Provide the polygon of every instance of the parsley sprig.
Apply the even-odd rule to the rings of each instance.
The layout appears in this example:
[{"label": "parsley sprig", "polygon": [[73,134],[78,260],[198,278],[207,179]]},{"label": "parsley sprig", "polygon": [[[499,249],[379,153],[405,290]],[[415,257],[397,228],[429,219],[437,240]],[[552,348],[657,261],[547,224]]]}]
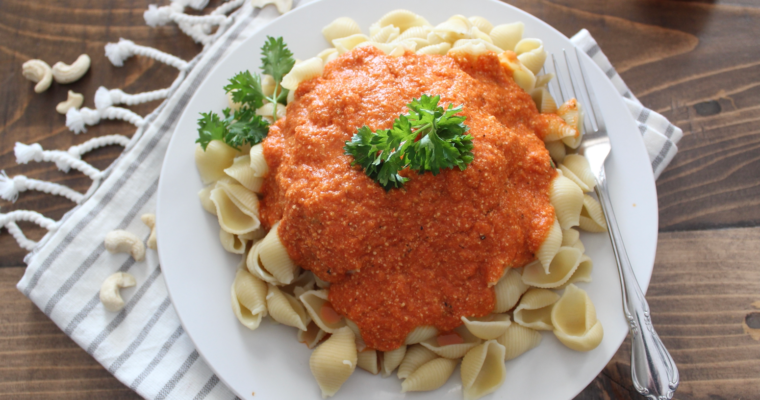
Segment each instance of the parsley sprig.
[{"label": "parsley sprig", "polygon": [[470,128],[464,124],[466,117],[455,115],[462,111],[462,106],[455,107],[451,104],[445,109],[438,105],[441,96],[429,96],[424,94],[418,99],[414,99],[407,106],[411,112],[405,115],[401,115],[395,120],[391,129],[373,131],[367,126],[362,126],[344,146],[345,154],[355,157],[352,165],[360,165],[368,176],[379,183],[386,190],[403,187],[408,178],[402,176],[398,173],[405,168],[416,170],[420,173],[431,172],[436,176],[443,169],[458,167],[462,171],[473,161],[472,147],[472,136],[465,134]]},{"label": "parsley sprig", "polygon": [[232,93],[233,102],[241,103],[240,109],[234,112],[228,108],[223,110],[224,119],[212,112],[201,114],[198,124],[199,137],[196,141],[205,150],[211,140],[220,140],[237,149],[245,144],[255,145],[261,142],[268,134],[269,123],[260,116],[256,114],[256,110],[262,107],[265,101],[273,103],[273,120],[277,121],[277,108],[279,103],[286,104],[288,90],[281,87],[281,82],[284,76],[289,73],[295,63],[292,52],[288,49],[282,38],[268,37],[261,50],[262,58],[261,69],[263,73],[271,75],[275,83],[275,87],[271,96],[267,96],[264,92],[260,75],[246,71],[236,74],[224,88],[226,93]]}]

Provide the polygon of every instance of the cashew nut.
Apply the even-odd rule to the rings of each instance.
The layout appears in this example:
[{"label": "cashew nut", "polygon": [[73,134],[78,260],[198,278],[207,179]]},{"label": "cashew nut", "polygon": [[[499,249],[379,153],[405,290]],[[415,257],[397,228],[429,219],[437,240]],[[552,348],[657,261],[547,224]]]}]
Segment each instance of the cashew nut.
[{"label": "cashew nut", "polygon": [[53,76],[51,67],[45,62],[38,59],[26,61],[22,66],[22,73],[25,78],[37,84],[34,89],[36,93],[41,93],[48,89],[51,85]]},{"label": "cashew nut", "polygon": [[147,247],[153,249],[157,249],[157,243],[155,223],[155,218],[156,220],[155,214],[145,214],[141,216],[141,220],[150,228],[151,228],[151,232],[149,237],[147,241]]},{"label": "cashew nut", "polygon": [[78,109],[82,106],[84,99],[83,95],[72,91],[68,91],[68,96],[66,101],[59,103],[56,107],[56,111],[61,114],[66,114],[70,108]]},{"label": "cashew nut", "polygon": [[129,232],[122,230],[115,230],[108,233],[105,238],[105,248],[110,252],[115,253],[128,252],[137,261],[142,261],[145,256],[145,246],[140,238]]},{"label": "cashew nut", "polygon": [[136,282],[135,278],[130,273],[118,272],[110,276],[102,283],[100,291],[100,298],[101,302],[108,311],[115,312],[119,311],[124,308],[125,303],[121,296],[119,289],[129,287],[135,286]]},{"label": "cashew nut", "polygon": [[52,66],[52,73],[56,82],[63,84],[75,82],[83,76],[88,70],[91,64],[90,58],[87,54],[83,54],[78,57],[76,61],[70,65],[68,65],[62,62],[58,62]]}]

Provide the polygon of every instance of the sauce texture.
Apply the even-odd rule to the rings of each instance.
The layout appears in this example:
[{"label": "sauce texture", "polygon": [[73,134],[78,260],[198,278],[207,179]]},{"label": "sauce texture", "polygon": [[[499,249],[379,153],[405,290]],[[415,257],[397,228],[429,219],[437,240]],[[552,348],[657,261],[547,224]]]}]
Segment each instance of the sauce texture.
[{"label": "sauce texture", "polygon": [[[555,173],[540,135],[549,116],[539,114],[530,96],[514,83],[509,69],[493,54],[455,57],[408,54],[395,59],[372,47],[360,47],[327,64],[322,76],[300,84],[285,117],[272,126],[262,148],[271,172],[265,180],[260,210],[262,222],[267,229],[280,219],[278,233],[294,262],[330,283],[330,301],[337,312],[357,323],[368,347],[384,351],[399,347],[414,327],[432,325],[444,333],[462,324],[461,316],[476,317],[490,314],[495,303],[492,287],[507,267],[520,267],[530,262],[552,226],[555,212],[549,201],[549,189]],[[343,146],[361,126],[368,125],[373,130],[390,128],[395,118],[407,112],[406,104],[424,94],[441,96],[440,106],[461,105],[474,142],[474,159],[466,170],[445,170],[436,176],[406,170],[401,173],[410,179],[403,188],[386,191],[357,166],[351,167],[352,157],[344,154]]]}]

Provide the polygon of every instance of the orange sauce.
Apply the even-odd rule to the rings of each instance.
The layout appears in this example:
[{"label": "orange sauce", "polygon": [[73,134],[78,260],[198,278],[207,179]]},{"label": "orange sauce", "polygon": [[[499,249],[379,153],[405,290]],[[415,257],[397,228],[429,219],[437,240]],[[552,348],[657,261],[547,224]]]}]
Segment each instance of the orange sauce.
[{"label": "orange sauce", "polygon": [[[335,311],[357,323],[368,347],[385,351],[399,347],[416,326],[431,325],[446,333],[461,324],[461,316],[480,317],[491,313],[495,303],[492,287],[507,267],[519,267],[529,263],[553,224],[554,211],[549,201],[549,186],[555,174],[542,140],[538,136],[547,120],[537,110],[529,95],[515,84],[508,69],[493,54],[460,58],[411,54],[394,59],[371,47],[359,47],[326,65],[323,76],[300,84],[286,117],[273,125],[262,147],[271,173],[265,180],[260,210],[263,224],[268,227],[280,220],[278,233],[294,262],[330,283],[330,301]],[[351,167],[352,157],[344,155],[343,145],[364,124],[373,130],[390,128],[397,115],[407,112],[406,104],[424,94],[441,96],[440,106],[461,105],[474,142],[474,160],[465,171],[447,170],[436,176],[409,171],[401,172],[410,179],[403,189],[386,192],[357,166]]]}]

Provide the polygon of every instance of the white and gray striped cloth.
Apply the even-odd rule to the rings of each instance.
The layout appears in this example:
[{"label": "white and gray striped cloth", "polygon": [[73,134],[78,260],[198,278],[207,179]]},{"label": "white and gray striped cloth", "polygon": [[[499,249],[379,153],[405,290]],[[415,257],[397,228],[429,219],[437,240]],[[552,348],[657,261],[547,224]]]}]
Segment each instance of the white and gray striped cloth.
[{"label": "white and gray striped cloth", "polygon": [[[150,229],[140,221],[141,214],[154,212],[159,171],[174,127],[195,90],[213,67],[238,45],[267,22],[278,16],[274,8],[255,9],[247,1],[224,34],[195,58],[185,80],[173,95],[149,116],[138,141],[113,164],[103,182],[92,197],[66,215],[57,230],[48,235],[27,258],[28,268],[17,288],[27,296],[68,335],[128,387],[147,399],[232,399],[236,397],[215,375],[202,359],[182,327],[169,298],[156,253],[149,250],[145,261],[136,262],[127,254],[110,254],[104,249],[103,238],[113,229],[126,229],[147,239]],[[681,131],[659,115],[645,108],[634,98],[586,30],[573,37],[573,41],[601,66],[626,98],[646,143],[656,177],[677,151],[675,144],[681,137]],[[118,313],[107,312],[100,303],[98,289],[105,278],[117,271],[127,271],[136,277],[137,287],[123,290],[127,305]]]}]

